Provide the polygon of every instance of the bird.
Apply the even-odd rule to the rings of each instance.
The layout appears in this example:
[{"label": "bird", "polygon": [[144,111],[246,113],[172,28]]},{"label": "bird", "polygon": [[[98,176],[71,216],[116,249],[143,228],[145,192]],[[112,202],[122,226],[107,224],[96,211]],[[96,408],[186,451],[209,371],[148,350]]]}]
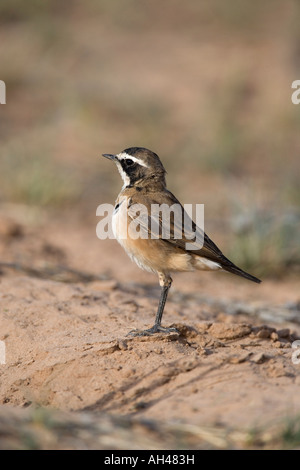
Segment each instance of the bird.
[{"label": "bird", "polygon": [[[101,154],[115,163],[123,180],[123,186],[117,198],[112,217],[112,227],[114,236],[130,257],[141,269],[157,274],[161,290],[154,326],[144,330],[135,329],[129,332],[129,336],[148,336],[158,333],[179,333],[175,328],[161,326],[163,313],[172,281],[171,273],[178,272],[201,270],[215,271],[219,270],[231,273],[256,283],[261,283],[260,279],[244,271],[229,260],[203,230],[191,219],[182,205],[174,195],[166,188],[166,171],[159,157],[155,152],[143,147],[130,147],[117,154]],[[179,208],[179,213],[190,222],[190,227],[187,231],[175,216],[169,218],[169,227],[166,227],[167,223],[157,211],[155,218],[151,220],[151,207]],[[140,232],[138,237],[134,231],[128,229],[137,219]],[[143,215],[136,208],[145,208]],[[187,244],[193,241],[187,250]],[[139,212],[141,217],[136,217]]]}]

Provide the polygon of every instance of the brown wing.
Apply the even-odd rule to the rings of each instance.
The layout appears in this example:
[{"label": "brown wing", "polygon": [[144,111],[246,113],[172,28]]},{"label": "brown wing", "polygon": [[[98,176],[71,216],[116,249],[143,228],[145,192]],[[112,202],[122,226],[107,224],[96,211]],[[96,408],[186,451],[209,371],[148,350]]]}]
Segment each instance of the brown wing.
[{"label": "brown wing", "polygon": [[[219,262],[223,259],[226,259],[219,249],[201,228],[197,226],[174,195],[167,190],[157,196],[151,193],[151,207],[149,207],[149,198],[144,198],[139,196],[139,203],[135,202],[135,198],[131,196],[131,203],[128,210],[128,214],[132,219],[136,219],[140,226],[144,236],[151,238],[158,238],[179,248],[186,250],[188,244],[188,250],[195,254]],[[162,208],[165,203],[167,208],[172,208],[175,210],[170,212],[170,218],[162,216],[162,211],[156,212],[155,206]],[[145,212],[138,212],[139,206],[147,208]]]},{"label": "brown wing", "polygon": [[[162,193],[151,193],[151,207],[149,207],[149,198],[139,195],[139,205],[146,207],[146,212],[138,214],[138,222],[144,238],[158,238],[183,250],[218,263],[227,271],[234,273],[255,282],[261,282],[260,280],[242,270],[235,265],[227,258],[223,254],[217,246],[200,227],[197,226],[174,195],[170,192],[166,190]],[[174,212],[170,212],[170,219],[163,217],[161,212],[156,213],[153,209],[154,205],[162,207],[164,203],[168,208],[175,207]],[[128,211],[128,215],[132,218],[136,217],[136,204],[134,196],[132,196],[131,204]]]}]

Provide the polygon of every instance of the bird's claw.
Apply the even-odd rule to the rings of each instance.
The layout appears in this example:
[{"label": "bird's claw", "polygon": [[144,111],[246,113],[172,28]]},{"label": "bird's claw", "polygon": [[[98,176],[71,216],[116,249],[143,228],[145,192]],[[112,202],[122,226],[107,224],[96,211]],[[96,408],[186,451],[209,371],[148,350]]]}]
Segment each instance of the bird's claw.
[{"label": "bird's claw", "polygon": [[163,334],[175,333],[179,334],[179,331],[175,328],[170,327],[170,328],[163,327],[159,325],[154,325],[154,326],[148,329],[144,330],[132,330],[125,336],[131,336],[135,337],[142,336],[150,336],[157,333],[165,333]]}]

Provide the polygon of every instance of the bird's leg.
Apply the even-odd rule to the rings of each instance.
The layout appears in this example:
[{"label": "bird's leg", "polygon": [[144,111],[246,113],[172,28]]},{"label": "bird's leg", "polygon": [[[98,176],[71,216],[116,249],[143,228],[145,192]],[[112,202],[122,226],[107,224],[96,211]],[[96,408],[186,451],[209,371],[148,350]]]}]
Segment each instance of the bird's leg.
[{"label": "bird's leg", "polygon": [[151,328],[144,330],[133,330],[128,333],[128,335],[133,336],[148,336],[158,332],[169,333],[174,332],[179,333],[175,328],[166,328],[161,326],[161,322],[165,305],[167,299],[168,293],[172,283],[172,278],[168,275],[162,274],[164,273],[159,273],[159,281],[162,289],[157,312],[155,320],[155,324]]},{"label": "bird's leg", "polygon": [[[165,276],[164,274],[160,274],[159,276],[159,280],[161,287],[161,294],[160,298],[154,326],[151,328],[155,331],[168,330],[170,329],[162,328],[161,326],[161,322],[169,290],[171,286],[172,282],[172,278],[169,276]],[[174,328],[170,330],[174,331]]]}]

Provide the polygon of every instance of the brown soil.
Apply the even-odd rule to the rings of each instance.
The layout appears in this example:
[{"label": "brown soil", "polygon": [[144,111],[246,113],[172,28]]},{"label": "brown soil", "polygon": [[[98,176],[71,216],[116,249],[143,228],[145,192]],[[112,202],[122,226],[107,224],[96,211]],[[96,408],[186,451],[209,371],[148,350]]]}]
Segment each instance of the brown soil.
[{"label": "brown soil", "polygon": [[[158,282],[152,275],[142,272],[129,260],[115,241],[99,241],[94,234],[93,223],[55,223],[50,227],[29,228],[13,220],[1,217],[1,294],[0,338],[6,344],[6,364],[1,365],[0,399],[2,403],[2,421],[7,416],[4,410],[13,407],[43,407],[85,413],[90,417],[102,413],[134,419],[135,423],[150,419],[158,426],[196,426],[198,430],[203,426],[245,432],[255,428],[263,429],[300,412],[298,393],[300,381],[300,366],[292,363],[291,344],[300,332],[299,321],[299,294],[296,281],[265,281],[259,286],[230,275],[203,273],[176,275],[162,324],[175,326],[180,333],[139,338],[126,336],[131,329],[152,326],[159,295]],[[116,443],[107,447],[130,448],[130,443]],[[201,437],[191,445],[200,447]],[[165,439],[173,447],[174,441]]]}]

